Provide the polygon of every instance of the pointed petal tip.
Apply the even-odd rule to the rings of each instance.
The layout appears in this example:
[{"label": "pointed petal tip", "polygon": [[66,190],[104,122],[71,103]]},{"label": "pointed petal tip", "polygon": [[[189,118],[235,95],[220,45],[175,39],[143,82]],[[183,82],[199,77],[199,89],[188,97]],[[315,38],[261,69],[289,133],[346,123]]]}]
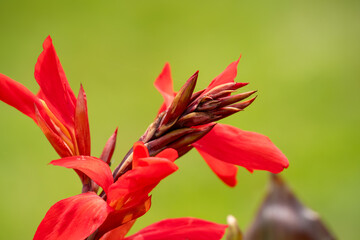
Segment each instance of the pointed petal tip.
[{"label": "pointed petal tip", "polygon": [[205,132],[209,132],[218,124],[216,123],[208,123],[210,124],[200,125],[202,126],[197,126],[196,129],[198,129],[200,131]]},{"label": "pointed petal tip", "polygon": [[235,61],[236,65],[236,68],[242,56],[242,55],[241,53],[238,59],[238,60]]},{"label": "pointed petal tip", "polygon": [[45,39],[43,43],[43,48],[44,50],[52,46],[53,45],[52,40],[52,39],[49,34]]},{"label": "pointed petal tip", "polygon": [[170,73],[170,66],[169,62],[165,62],[164,66],[161,73],[159,74],[162,75],[166,73]]},{"label": "pointed petal tip", "polygon": [[224,182],[226,185],[232,188],[235,188],[237,184],[237,179],[234,179],[234,180],[226,182]]},{"label": "pointed petal tip", "polygon": [[48,35],[45,39],[44,41],[52,41],[52,39],[50,35]]},{"label": "pointed petal tip", "polygon": [[248,82],[243,82],[245,83],[241,82],[236,82],[234,88],[237,89],[248,85],[250,83]]},{"label": "pointed petal tip", "polygon": [[254,102],[257,97],[256,95],[255,97],[249,100],[242,102],[231,105],[228,107],[236,108],[240,110],[241,111],[242,111]]},{"label": "pointed petal tip", "polygon": [[255,101],[255,100],[258,96],[257,94],[255,97],[249,100],[250,104]]},{"label": "pointed petal tip", "polygon": [[189,79],[188,81],[196,81],[198,77],[199,71],[198,69]]},{"label": "pointed petal tip", "polygon": [[196,83],[198,76],[199,71],[196,71],[187,81],[184,85],[190,84],[188,83],[191,82],[196,82],[192,84],[196,84]]}]

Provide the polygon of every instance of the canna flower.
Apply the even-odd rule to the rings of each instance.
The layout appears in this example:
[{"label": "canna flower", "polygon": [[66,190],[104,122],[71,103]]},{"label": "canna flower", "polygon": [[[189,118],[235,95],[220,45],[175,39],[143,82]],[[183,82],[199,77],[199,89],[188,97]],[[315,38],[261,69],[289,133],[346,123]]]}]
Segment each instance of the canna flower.
[{"label": "canna flower", "polygon": [[[85,155],[89,156],[91,154],[90,135],[86,93],[81,85],[77,99],[68,82],[52,43],[52,39],[48,35],[43,44],[43,50],[39,57],[35,66],[35,78],[40,87],[39,91],[36,95],[31,92],[21,84],[0,73],[0,100],[17,109],[24,114],[30,117],[38,125],[60,157],[67,157],[79,155]],[[115,131],[106,145],[100,158],[109,164],[114,150],[117,131]],[[88,177],[77,171],[78,174],[83,184],[83,193],[92,188],[92,184]]]},{"label": "canna flower", "polygon": [[34,237],[35,240],[46,239],[66,239],[70,240],[85,239],[125,239],[129,240],[152,239],[170,239],[167,237],[175,237],[171,239],[220,239],[227,226],[190,218],[174,219],[169,219],[152,225],[131,236],[125,238],[125,236],[137,218],[143,215],[149,210],[151,203],[150,191],[164,178],[179,169],[173,162],[179,156],[174,149],[167,149],[161,152],[154,157],[150,157],[147,149],[141,141],[134,144],[132,169],[114,182],[109,165],[97,158],[88,156],[74,156],[52,161],[50,164],[74,169],[85,174],[101,187],[106,195],[100,196],[93,192],[83,193],[60,201],[51,207],[38,227]]},{"label": "canna flower", "polygon": [[[165,65],[162,72],[156,80],[154,84],[163,97],[164,101],[155,120],[148,128],[140,140],[145,142],[151,154],[155,154],[159,151],[168,147],[176,149],[180,157],[193,148],[197,150],[216,175],[225,183],[230,186],[236,186],[237,166],[243,166],[251,172],[255,170],[265,170],[276,174],[288,167],[288,161],[285,155],[265,136],[258,133],[245,131],[229,125],[221,124],[215,124],[214,122],[243,110],[253,102],[255,98],[240,102],[257,92],[253,91],[231,95],[236,90],[248,84],[234,82],[237,72],[238,60],[232,63],[219,75],[212,81],[206,89],[193,93],[199,72],[192,75],[178,93],[174,92],[169,63]],[[115,171],[114,176],[119,176],[128,170],[132,157],[126,156],[123,162]]]},{"label": "canna flower", "polygon": [[66,157],[78,155],[90,155],[90,136],[87,107],[87,101],[85,91],[81,85],[77,99],[68,82],[52,43],[52,39],[48,35],[43,44],[43,50],[39,57],[35,66],[35,78],[40,87],[39,91],[36,95],[31,92],[21,84],[0,73],[0,100],[8,104],[33,119],[43,132],[53,147],[60,157]]},{"label": "canna flower", "polygon": [[[230,186],[236,186],[236,179],[237,169],[235,165],[243,166],[251,172],[255,170],[266,170],[275,173],[281,172],[284,168],[288,167],[288,160],[282,153],[267,137],[257,133],[244,131],[232,126],[223,124],[216,124],[208,133],[198,140],[193,142],[191,146],[195,148],[218,177],[223,181]],[[193,127],[202,124],[207,124],[228,116],[243,110],[253,102],[255,98],[242,102],[236,103],[252,95],[257,91],[252,91],[235,95],[229,95],[237,89],[247,85],[247,83],[236,83],[234,80],[237,74],[237,66],[240,59],[231,64],[219,75],[211,82],[207,88],[200,92],[199,96],[192,96],[193,100],[189,103],[187,108],[178,118],[177,125]],[[171,108],[170,107],[176,97],[176,93],[172,90],[172,81],[169,64],[166,64],[163,71],[155,82],[155,86],[164,98],[164,103],[160,111]]]}]

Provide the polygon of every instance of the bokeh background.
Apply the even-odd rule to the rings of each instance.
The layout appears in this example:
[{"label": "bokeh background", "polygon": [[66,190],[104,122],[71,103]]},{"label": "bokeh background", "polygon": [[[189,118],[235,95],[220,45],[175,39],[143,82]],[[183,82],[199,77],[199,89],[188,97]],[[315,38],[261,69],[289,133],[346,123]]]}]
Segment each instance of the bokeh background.
[{"label": "bokeh background", "polygon": [[[36,92],[38,88],[33,76],[34,66],[46,36],[51,36],[70,83],[76,93],[81,82],[87,92],[92,138],[92,155],[99,156],[108,137],[119,126],[118,142],[113,165],[117,165],[122,157],[154,118],[162,99],[153,87],[153,82],[160,72],[165,62],[170,62],[176,90],[197,70],[201,70],[197,89],[203,88],[229,64],[242,54],[237,80],[251,83],[245,90],[257,89],[259,97],[253,105],[244,111],[223,121],[243,129],[262,133],[270,137],[289,158],[290,166],[282,175],[304,203],[319,213],[331,230],[341,239],[357,239],[360,235],[359,223],[360,219],[360,155],[359,150],[360,92],[360,1],[287,1],[283,0],[267,1],[262,0],[248,1],[233,0],[215,1],[159,1],[70,1],[0,1],[0,72],[9,76]],[[59,200],[79,193],[82,187],[74,171],[47,165],[49,161],[58,157],[40,130],[28,117],[0,102],[0,183],[2,187],[0,202],[0,239],[30,239],[49,207]],[[238,185],[234,188],[227,187],[213,174],[196,152],[191,152],[177,162],[181,169],[162,182],[153,192],[153,204],[151,210],[135,224],[132,232],[164,218],[191,216],[224,223],[228,213],[236,216],[243,231],[249,226],[266,190],[268,174],[264,172],[250,173],[241,168],[238,177]]]}]

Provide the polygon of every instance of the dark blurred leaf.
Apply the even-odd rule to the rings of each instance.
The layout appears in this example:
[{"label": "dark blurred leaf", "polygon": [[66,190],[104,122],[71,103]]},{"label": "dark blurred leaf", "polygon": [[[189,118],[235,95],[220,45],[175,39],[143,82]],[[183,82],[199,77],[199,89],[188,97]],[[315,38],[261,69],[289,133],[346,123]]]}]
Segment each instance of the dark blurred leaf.
[{"label": "dark blurred leaf", "polygon": [[278,175],[272,174],[270,189],[258,212],[256,217],[252,225],[245,235],[244,239],[247,240],[326,240],[335,239],[320,219],[317,213],[308,208],[302,204],[290,190],[282,179]]}]

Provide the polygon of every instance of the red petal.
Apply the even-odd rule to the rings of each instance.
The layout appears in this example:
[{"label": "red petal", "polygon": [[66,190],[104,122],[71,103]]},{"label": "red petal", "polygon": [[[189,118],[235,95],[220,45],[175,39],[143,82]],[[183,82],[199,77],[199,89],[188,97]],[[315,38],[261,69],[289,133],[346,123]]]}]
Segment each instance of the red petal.
[{"label": "red petal", "polygon": [[[38,125],[48,140],[60,157],[68,157],[73,155],[72,151],[69,147],[59,135],[55,132],[54,131],[51,126],[48,125],[48,121],[51,125],[51,120],[46,121],[41,115],[37,106],[35,106],[36,121]],[[48,116],[44,114],[45,117],[49,117]]]},{"label": "red petal", "polygon": [[271,142],[269,138],[258,133],[245,131],[239,129],[225,124],[217,124],[209,133],[192,145],[198,149],[219,160],[244,167],[250,170],[256,169],[259,170],[266,170],[274,173],[278,173],[280,172],[289,165],[288,161],[285,155]]},{"label": "red petal", "polygon": [[153,224],[141,230],[135,234],[125,238],[124,240],[186,240],[218,240],[222,238],[227,227],[227,225],[218,224],[199,219],[193,218],[179,218],[177,219],[167,219]]},{"label": "red petal", "polygon": [[[130,206],[123,206],[120,210],[111,212],[108,216],[106,220],[104,222],[99,228],[98,232],[97,237],[100,237],[106,233],[120,226],[136,219],[140,217],[146,213],[150,208],[151,204],[151,197],[146,196],[135,204],[134,204]],[[117,239],[123,239],[119,237],[118,237]]]},{"label": "red petal", "polygon": [[131,228],[135,222],[135,220],[133,220],[131,221],[126,223],[117,228],[106,233],[101,239],[102,240],[118,240],[123,239],[128,232]]},{"label": "red petal", "polygon": [[203,95],[210,90],[215,87],[226,83],[233,82],[237,74],[237,67],[241,57],[241,55],[238,60],[234,62],[233,62],[219,75],[212,81],[206,89],[201,95]]},{"label": "red petal", "polygon": [[176,94],[173,90],[173,82],[171,76],[170,67],[169,63],[166,63],[161,73],[155,81],[154,83],[155,87],[160,93],[163,97],[164,99],[164,103],[160,109],[159,112],[160,113],[168,108],[171,104]]},{"label": "red petal", "polygon": [[103,188],[106,193],[109,187],[113,183],[113,179],[111,171],[108,165],[100,159],[94,157],[86,156],[74,156],[51,161],[49,164],[70,168],[80,171],[84,173],[96,183]]},{"label": "red petal", "polygon": [[175,149],[169,148],[167,148],[165,149],[156,155],[157,158],[165,158],[173,162],[178,158],[178,153]]},{"label": "red petal", "polygon": [[67,127],[73,128],[74,122],[74,116],[76,100],[75,96],[71,89],[57,55],[49,35],[45,40],[43,44],[43,52],[41,53],[35,66],[35,78],[39,85],[41,89],[41,94],[47,98],[44,99],[52,112],[59,118],[61,122],[66,123]]},{"label": "red petal", "polygon": [[177,170],[178,168],[174,163],[169,160],[162,158],[142,158],[137,160],[139,165],[138,167],[127,172],[118,179],[115,183],[110,186],[107,196],[108,196],[107,200],[110,206],[117,208],[121,207],[121,204],[126,202],[130,198],[135,201],[142,198],[148,194],[161,180]]},{"label": "red petal", "polygon": [[87,102],[86,95],[82,86],[83,85],[81,85],[76,103],[75,116],[75,134],[78,147],[79,151],[79,155],[85,155],[90,156],[90,148],[91,150],[90,141],[90,133],[88,117]]},{"label": "red petal", "polygon": [[205,152],[198,149],[197,149],[200,154],[215,174],[226,184],[231,187],[234,187],[237,183],[236,177],[238,169],[235,165],[224,162],[213,157]]},{"label": "red petal", "polygon": [[118,128],[117,127],[115,131],[112,135],[108,140],[106,144],[100,157],[100,159],[107,163],[109,165],[110,165],[112,156],[115,148],[117,135]]},{"label": "red petal", "polygon": [[21,84],[2,74],[0,74],[0,100],[13,107],[20,111],[31,118],[36,122],[35,109],[34,107],[36,103],[40,105],[38,98],[25,87]]},{"label": "red petal", "polygon": [[147,148],[144,144],[143,142],[139,141],[135,143],[134,142],[133,149],[133,155],[132,168],[136,168],[138,164],[138,159],[141,158],[145,158],[149,157],[149,153]]},{"label": "red petal", "polygon": [[73,240],[84,239],[94,232],[104,221],[111,210],[108,206],[105,201],[94,193],[90,192],[71,197],[58,202],[51,207],[38,227],[33,240],[42,240],[40,239],[53,240],[62,239]]}]

